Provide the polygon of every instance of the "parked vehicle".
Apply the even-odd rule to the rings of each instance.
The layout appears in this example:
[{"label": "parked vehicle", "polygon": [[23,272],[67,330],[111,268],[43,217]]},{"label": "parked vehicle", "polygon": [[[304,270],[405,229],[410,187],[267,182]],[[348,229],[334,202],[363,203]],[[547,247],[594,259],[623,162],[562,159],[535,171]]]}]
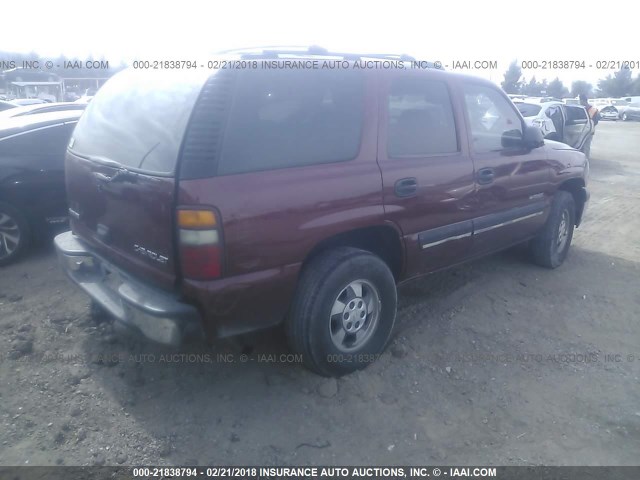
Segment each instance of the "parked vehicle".
[{"label": "parked vehicle", "polygon": [[602,120],[610,120],[617,121],[619,117],[619,113],[617,108],[612,105],[608,105],[603,107],[599,110],[601,117]]},{"label": "parked vehicle", "polygon": [[515,104],[523,116],[526,123],[540,128],[545,139],[558,141],[582,151],[586,146],[588,136],[592,134],[594,126],[584,107],[580,105],[568,105],[561,102],[549,102],[540,104],[521,102]]},{"label": "parked vehicle", "polygon": [[67,102],[60,102],[56,103],[45,103],[23,106],[2,112],[0,112],[0,119],[4,118],[17,117],[27,115],[31,115],[50,112],[76,110],[82,111],[86,108],[86,104]]},{"label": "parked vehicle", "polygon": [[51,103],[39,98],[17,98],[10,101],[14,104],[20,106],[32,105],[37,104],[42,104]]},{"label": "parked vehicle", "polygon": [[7,101],[0,100],[0,112],[2,112],[10,109],[14,109],[18,107],[19,106],[15,104]]},{"label": "parked vehicle", "polygon": [[209,339],[243,333],[284,323],[291,349],[302,354],[305,364],[320,375],[337,376],[365,367],[381,353],[391,336],[396,314],[396,284],[527,241],[536,263],[553,269],[563,263],[588,198],[584,183],[589,164],[583,154],[561,143],[543,140],[540,128],[528,126],[505,93],[487,80],[436,70],[353,68],[359,56],[342,56],[352,68],[303,70],[283,67],[282,59],[323,59],[310,53],[260,50],[234,58],[275,60],[281,68],[222,70],[211,73],[125,70],[112,77],[96,95],[77,125],[67,152],[66,174],[71,230],[54,239],[65,271],[101,307],[122,323],[161,343],[175,344],[200,331]]},{"label": "parked vehicle", "polygon": [[611,105],[615,107],[618,113],[618,118],[621,119],[624,112],[629,105],[630,101],[627,101],[627,99],[612,99],[611,104]]},{"label": "parked vehicle", "polygon": [[46,233],[67,225],[67,210],[64,180],[64,159],[67,143],[82,111],[62,111],[0,120],[0,265],[5,265],[17,259],[28,247],[32,241]]},{"label": "parked vehicle", "polygon": [[627,107],[622,114],[622,120],[626,121],[631,120],[640,120],[640,103],[630,103]]}]

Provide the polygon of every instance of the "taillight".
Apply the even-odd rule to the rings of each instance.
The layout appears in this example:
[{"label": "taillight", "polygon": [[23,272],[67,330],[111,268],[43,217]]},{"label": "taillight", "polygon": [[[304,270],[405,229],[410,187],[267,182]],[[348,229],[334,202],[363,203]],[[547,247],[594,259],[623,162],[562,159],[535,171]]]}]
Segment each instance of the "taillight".
[{"label": "taillight", "polygon": [[184,277],[196,280],[208,280],[220,277],[222,272],[222,241],[219,229],[219,221],[214,211],[202,209],[179,209],[177,213],[178,239],[182,272]]}]

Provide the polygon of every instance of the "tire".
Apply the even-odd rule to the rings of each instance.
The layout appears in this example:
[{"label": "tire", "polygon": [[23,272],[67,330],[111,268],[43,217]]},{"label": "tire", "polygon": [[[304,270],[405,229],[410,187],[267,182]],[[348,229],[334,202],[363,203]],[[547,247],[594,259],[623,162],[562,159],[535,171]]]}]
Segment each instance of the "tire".
[{"label": "tire", "polygon": [[0,201],[0,266],[8,265],[20,257],[28,247],[31,239],[31,234],[28,222],[25,216],[18,210],[15,207]]},{"label": "tire", "polygon": [[89,314],[91,319],[94,323],[99,324],[112,321],[113,319],[110,313],[94,300],[92,298],[89,309]]},{"label": "tire", "polygon": [[625,113],[627,112],[623,113],[621,118],[622,118],[623,121],[627,121],[628,119],[627,113]]},{"label": "tire", "polygon": [[364,368],[375,360],[384,349],[390,337],[395,322],[397,302],[397,292],[394,278],[387,264],[378,257],[366,251],[348,247],[339,247],[320,254],[303,270],[285,327],[290,347],[295,352],[301,354],[306,367],[320,375],[337,377]]},{"label": "tire", "polygon": [[574,197],[568,192],[560,190],[555,195],[551,207],[550,213],[546,223],[541,232],[531,241],[530,245],[533,261],[537,264],[544,267],[553,269],[559,267],[567,257],[573,235],[575,224],[576,211]]}]

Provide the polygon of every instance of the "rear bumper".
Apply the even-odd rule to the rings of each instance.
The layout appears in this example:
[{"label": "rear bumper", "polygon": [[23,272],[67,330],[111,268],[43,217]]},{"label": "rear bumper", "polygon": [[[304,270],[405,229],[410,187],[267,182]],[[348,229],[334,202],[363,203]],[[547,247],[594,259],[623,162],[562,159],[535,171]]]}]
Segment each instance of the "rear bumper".
[{"label": "rear bumper", "polygon": [[141,333],[146,337],[159,343],[170,345],[180,345],[187,337],[202,336],[202,330],[200,315],[195,307],[181,302],[172,294],[149,286],[131,277],[125,272],[92,252],[75,236],[69,231],[55,237],[55,244],[60,262],[67,275],[95,301],[114,316],[117,321]]}]

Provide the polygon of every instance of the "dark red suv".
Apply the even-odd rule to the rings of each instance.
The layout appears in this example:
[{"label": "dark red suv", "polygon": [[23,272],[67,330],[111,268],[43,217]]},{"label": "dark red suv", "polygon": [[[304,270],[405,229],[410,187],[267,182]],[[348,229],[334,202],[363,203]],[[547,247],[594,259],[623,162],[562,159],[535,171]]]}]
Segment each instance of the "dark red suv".
[{"label": "dark red suv", "polygon": [[405,57],[258,50],[231,57],[239,60],[211,73],[124,71],[109,80],[92,101],[75,130],[67,153],[66,176],[72,230],[55,238],[60,257],[69,276],[115,318],[159,342],[174,344],[199,331],[209,339],[243,333],[284,323],[292,349],[303,354],[307,366],[323,375],[340,375],[366,366],[384,349],[395,321],[398,283],[527,241],[535,262],[553,269],[563,262],[587,200],[585,185],[588,165],[585,155],[563,144],[542,140],[540,129],[526,127],[520,114],[504,92],[488,81],[431,68],[417,69]]}]

